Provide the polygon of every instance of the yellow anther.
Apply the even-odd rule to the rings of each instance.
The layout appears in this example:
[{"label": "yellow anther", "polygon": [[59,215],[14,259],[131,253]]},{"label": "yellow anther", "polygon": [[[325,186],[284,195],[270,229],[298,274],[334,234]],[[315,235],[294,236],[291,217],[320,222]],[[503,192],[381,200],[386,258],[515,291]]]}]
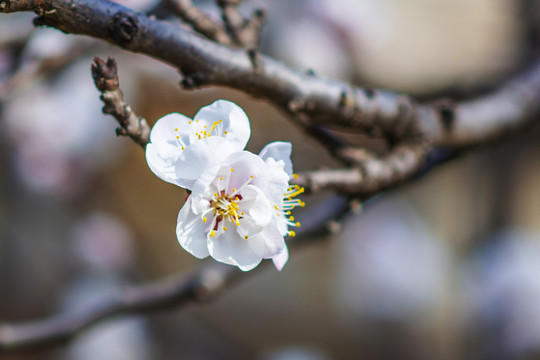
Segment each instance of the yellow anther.
[{"label": "yellow anther", "polygon": [[180,139],[180,137],[178,136],[175,137],[178,139]]},{"label": "yellow anther", "polygon": [[218,197],[218,194],[216,193],[214,193],[214,197]]},{"label": "yellow anther", "polygon": [[274,207],[276,210],[280,210],[279,209],[277,205],[274,205]]},{"label": "yellow anther", "polygon": [[234,172],[234,170],[235,169],[231,168],[231,172]]},{"label": "yellow anther", "polygon": [[181,149],[184,150],[185,150],[185,147],[182,146]]},{"label": "yellow anther", "polygon": [[239,226],[241,224],[238,222],[239,221],[235,222],[235,225]]},{"label": "yellow anther", "polygon": [[175,128],[175,131],[178,131],[178,128]]},{"label": "yellow anther", "polygon": [[299,227],[301,226],[301,223],[300,222],[296,222],[296,226]]},{"label": "yellow anther", "polygon": [[222,181],[223,179],[223,177],[221,177],[218,179]]},{"label": "yellow anther", "polygon": [[253,178],[254,180],[254,176],[253,175],[250,176],[252,180]]},{"label": "yellow anther", "polygon": [[293,237],[297,235],[296,234],[294,231],[289,231],[289,236]]},{"label": "yellow anther", "polygon": [[188,120],[188,124],[192,124],[192,123],[191,119],[189,122]]},{"label": "yellow anther", "polygon": [[291,215],[289,219],[292,221],[294,221],[294,217],[292,216]]},{"label": "yellow anther", "polygon": [[228,131],[224,131],[224,134],[228,134]]},{"label": "yellow anther", "polygon": [[204,125],[204,128],[207,128],[207,125]]},{"label": "yellow anther", "polygon": [[224,225],[223,230],[225,230],[226,232],[227,228],[226,225],[225,227]]},{"label": "yellow anther", "polygon": [[236,189],[234,188],[231,189],[233,190],[231,191],[236,192]]},{"label": "yellow anther", "polygon": [[242,217],[244,214],[245,216],[245,212],[241,212]]},{"label": "yellow anther", "polygon": [[207,222],[207,218],[205,217],[203,217],[203,223],[206,223]]},{"label": "yellow anther", "polygon": [[210,233],[210,237],[214,237],[215,236],[215,232],[213,229]]},{"label": "yellow anther", "polygon": [[293,178],[297,179],[300,177],[298,176],[300,175],[296,174],[291,175],[293,176]]},{"label": "yellow anther", "polygon": [[194,121],[197,122],[199,122],[199,120]]},{"label": "yellow anther", "polygon": [[244,238],[245,239],[247,240],[248,239],[248,235],[245,235]]}]

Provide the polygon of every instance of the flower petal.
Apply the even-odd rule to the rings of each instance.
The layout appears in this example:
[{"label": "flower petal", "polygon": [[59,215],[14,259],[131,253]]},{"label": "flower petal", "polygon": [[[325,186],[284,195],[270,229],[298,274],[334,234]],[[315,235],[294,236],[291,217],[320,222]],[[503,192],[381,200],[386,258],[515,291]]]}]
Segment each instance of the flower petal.
[{"label": "flower petal", "polygon": [[[150,134],[150,142],[146,148],[146,159],[150,168],[158,177],[167,182],[179,185],[176,180],[175,169],[175,164],[181,151],[181,143],[186,143],[188,140],[189,124],[190,119],[181,114],[173,113],[160,118],[155,124]],[[176,139],[178,135],[181,139]]]},{"label": "flower petal", "polygon": [[[260,188],[252,185],[248,185],[243,188],[241,195],[243,198],[239,205],[240,205],[240,209],[246,213],[245,218],[240,221],[241,225],[245,220],[251,220],[249,226],[259,228],[259,229],[268,225],[272,219],[273,211],[273,206],[267,199],[265,195]],[[240,234],[243,236],[247,234]]]},{"label": "flower petal", "polygon": [[205,170],[213,166],[222,162],[227,156],[235,151],[234,144],[220,137],[212,137],[196,141],[181,152],[175,165],[176,183],[190,190],[193,188],[195,182]]},{"label": "flower petal", "polygon": [[283,161],[284,165],[284,169],[286,173],[291,177],[293,173],[292,161],[291,163],[292,144],[289,142],[273,142],[268,144],[263,148],[259,154],[259,155],[266,163],[269,158],[273,158],[276,162]]},{"label": "flower petal", "polygon": [[263,190],[269,200],[280,208],[282,207],[284,195],[287,190],[289,186],[289,176],[283,169],[283,162],[280,160],[279,162],[275,162],[273,158],[269,158],[267,161],[266,173],[265,176],[267,183]]},{"label": "flower petal", "polygon": [[286,245],[281,252],[277,255],[272,258],[272,260],[274,264],[278,271],[281,271],[284,266],[287,262],[289,257],[289,253]]},{"label": "flower petal", "polygon": [[246,184],[249,183],[264,189],[266,186],[267,181],[266,176],[266,169],[267,167],[263,160],[258,156],[248,151],[242,151],[230,154],[224,161],[224,164],[230,168],[230,177],[228,183],[227,192],[231,192],[233,188],[239,189]]},{"label": "flower petal", "polygon": [[150,135],[150,141],[153,143],[169,143],[176,144],[176,136],[181,135],[183,141],[187,140],[189,132],[189,122],[191,119],[179,113],[171,113],[157,120],[152,129]]},{"label": "flower petal", "polygon": [[200,109],[193,119],[205,122],[209,127],[216,121],[223,120],[222,127],[223,133],[217,135],[222,136],[229,141],[234,144],[236,151],[241,151],[245,148],[250,136],[250,125],[248,117],[242,109],[232,102],[225,100],[218,100],[213,103]]},{"label": "flower petal", "polygon": [[198,258],[206,258],[209,254],[206,231],[207,224],[203,223],[199,215],[194,214],[191,208],[191,197],[188,197],[187,201],[181,209],[178,215],[178,221],[176,231],[178,240],[181,246],[187,251]]},{"label": "flower petal", "polygon": [[223,232],[218,238],[214,238],[208,237],[208,249],[212,257],[218,261],[228,264],[238,266],[241,270],[246,271],[250,270],[257,266],[263,258],[257,255],[252,249],[250,245],[250,241],[242,238],[234,231],[228,231]]}]

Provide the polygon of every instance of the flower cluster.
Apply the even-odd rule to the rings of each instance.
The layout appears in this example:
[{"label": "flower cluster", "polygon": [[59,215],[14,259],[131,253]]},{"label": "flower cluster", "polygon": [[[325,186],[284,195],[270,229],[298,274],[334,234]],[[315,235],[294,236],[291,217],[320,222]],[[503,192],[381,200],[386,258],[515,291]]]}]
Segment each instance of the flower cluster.
[{"label": "flower cluster", "polygon": [[289,185],[289,180],[293,177],[291,157],[292,145],[286,142],[274,142],[266,145],[258,155],[244,150],[250,136],[250,122],[243,110],[234,103],[224,100],[219,100],[203,108],[191,119],[177,113],[169,114],[158,120],[151,131],[150,142],[146,149],[146,158],[151,170],[163,180],[187,189],[191,192],[178,215],[176,232],[180,245],[197,258],[212,257],[218,261],[236,266],[245,271],[253,269],[264,259],[272,259],[277,269],[281,270],[288,259],[288,250],[283,236],[295,236],[288,228],[301,226],[290,213],[293,208],[305,204],[295,197],[303,192],[303,188]]}]

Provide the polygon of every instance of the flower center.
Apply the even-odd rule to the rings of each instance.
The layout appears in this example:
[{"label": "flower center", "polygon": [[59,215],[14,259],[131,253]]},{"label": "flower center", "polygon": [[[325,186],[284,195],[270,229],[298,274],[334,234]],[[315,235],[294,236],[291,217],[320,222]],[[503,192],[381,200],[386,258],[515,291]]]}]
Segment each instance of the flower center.
[{"label": "flower center", "polygon": [[243,214],[240,211],[238,201],[242,199],[242,195],[238,194],[231,196],[227,194],[223,191],[219,194],[215,193],[213,198],[210,203],[218,222],[224,218],[237,225],[240,225],[239,220]]}]

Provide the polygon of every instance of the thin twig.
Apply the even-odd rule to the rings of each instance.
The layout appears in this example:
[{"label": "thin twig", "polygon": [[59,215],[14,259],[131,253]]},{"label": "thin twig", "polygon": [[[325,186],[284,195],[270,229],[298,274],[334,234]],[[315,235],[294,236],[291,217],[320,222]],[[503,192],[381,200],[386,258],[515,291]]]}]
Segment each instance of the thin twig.
[{"label": "thin twig", "polygon": [[197,32],[212,40],[216,41],[224,45],[231,45],[234,43],[230,36],[221,25],[214,21],[203,12],[193,5],[191,0],[168,0],[169,4],[176,15],[189,25]]},{"label": "thin twig", "polygon": [[104,102],[103,113],[113,115],[120,125],[116,132],[117,135],[128,136],[144,148],[149,141],[150,128],[147,122],[144,118],[137,116],[133,111],[130,106],[123,101],[123,94],[120,88],[119,83],[117,65],[115,60],[109,57],[106,62],[96,56],[91,68],[94,81],[96,86],[101,93],[100,99]]}]

